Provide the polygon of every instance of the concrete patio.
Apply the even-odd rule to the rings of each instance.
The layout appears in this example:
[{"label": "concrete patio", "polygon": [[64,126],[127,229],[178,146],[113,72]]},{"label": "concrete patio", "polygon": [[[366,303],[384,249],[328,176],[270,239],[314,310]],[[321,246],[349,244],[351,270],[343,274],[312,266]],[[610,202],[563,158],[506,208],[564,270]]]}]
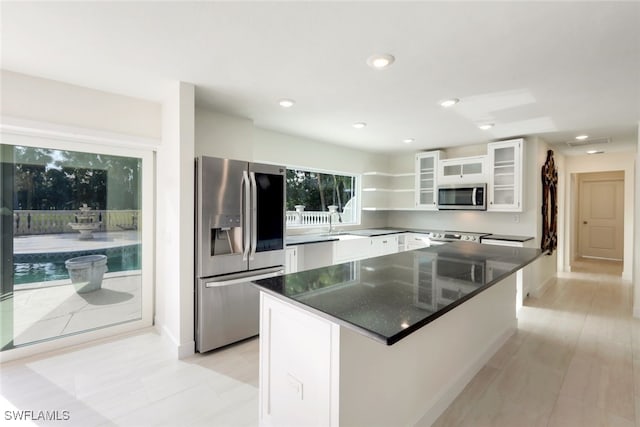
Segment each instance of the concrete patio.
[{"label": "concrete patio", "polygon": [[[101,289],[91,292],[78,294],[70,279],[38,282],[14,286],[13,299],[4,301],[1,309],[13,311],[13,339],[16,346],[138,319],[141,317],[142,305],[141,296],[142,278],[140,269],[105,273]],[[140,243],[138,231],[97,232],[92,240],[80,241],[77,234],[66,233],[60,234],[23,236],[14,238],[14,254],[56,254],[98,250]],[[2,337],[3,346],[11,337]]]}]

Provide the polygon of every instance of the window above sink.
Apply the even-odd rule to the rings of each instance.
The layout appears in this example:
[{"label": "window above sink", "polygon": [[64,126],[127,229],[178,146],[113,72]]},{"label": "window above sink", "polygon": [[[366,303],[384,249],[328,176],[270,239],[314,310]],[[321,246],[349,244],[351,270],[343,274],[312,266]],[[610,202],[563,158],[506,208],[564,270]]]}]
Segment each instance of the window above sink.
[{"label": "window above sink", "polygon": [[358,194],[359,179],[357,175],[333,171],[322,171],[303,168],[288,167],[286,182],[287,186],[286,215],[286,222],[287,228],[325,227],[343,225],[359,225],[360,218],[357,194]]}]

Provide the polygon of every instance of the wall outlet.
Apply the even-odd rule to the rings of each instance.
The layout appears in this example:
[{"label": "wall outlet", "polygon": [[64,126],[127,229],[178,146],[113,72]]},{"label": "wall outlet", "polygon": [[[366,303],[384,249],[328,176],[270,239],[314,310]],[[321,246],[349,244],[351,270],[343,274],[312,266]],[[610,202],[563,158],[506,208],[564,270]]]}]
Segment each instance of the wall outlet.
[{"label": "wall outlet", "polygon": [[520,222],[520,215],[518,214],[514,214],[513,217],[513,222],[518,223]]}]

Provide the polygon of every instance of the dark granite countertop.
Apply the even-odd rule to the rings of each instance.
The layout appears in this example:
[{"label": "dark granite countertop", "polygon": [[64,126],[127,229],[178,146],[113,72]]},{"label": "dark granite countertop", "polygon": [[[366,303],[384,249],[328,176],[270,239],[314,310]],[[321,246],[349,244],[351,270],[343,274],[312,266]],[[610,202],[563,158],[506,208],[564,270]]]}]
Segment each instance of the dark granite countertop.
[{"label": "dark granite countertop", "polygon": [[346,233],[350,234],[363,236],[368,237],[372,237],[385,235],[405,233],[406,230],[393,229],[387,228],[382,228],[380,229],[365,229],[349,231]]},{"label": "dark granite countertop", "polygon": [[447,244],[330,266],[257,281],[255,283],[260,289],[390,346],[419,329],[538,258],[542,252],[537,249],[496,246],[464,242],[453,242]]},{"label": "dark granite countertop", "polygon": [[300,245],[335,241],[339,240],[339,235],[353,235],[365,237],[372,237],[384,235],[404,233],[406,230],[390,229],[358,229],[356,230],[345,230],[332,235],[326,234],[304,234],[287,236],[285,240],[287,246]]},{"label": "dark granite countertop", "polygon": [[486,239],[489,240],[499,240],[506,241],[523,242],[527,241],[532,240],[535,238],[531,236],[504,235],[495,234],[491,234],[481,238],[481,241]]},{"label": "dark granite countertop", "polygon": [[[394,234],[411,233],[419,233],[426,234],[439,230],[432,230],[414,229],[406,228],[402,229],[388,227],[390,228],[368,229],[345,230],[334,235],[322,234],[307,234],[288,236],[286,238],[286,245],[290,246],[295,245],[334,241],[339,240],[338,236],[347,234],[367,237],[371,237]],[[531,236],[508,235],[498,234],[490,234],[482,238],[487,239],[520,242],[526,242],[535,238]]]},{"label": "dark granite countertop", "polygon": [[308,244],[327,242],[336,241],[340,239],[335,235],[315,235],[312,234],[308,235],[303,235],[287,236],[285,240],[286,245],[289,246]]}]

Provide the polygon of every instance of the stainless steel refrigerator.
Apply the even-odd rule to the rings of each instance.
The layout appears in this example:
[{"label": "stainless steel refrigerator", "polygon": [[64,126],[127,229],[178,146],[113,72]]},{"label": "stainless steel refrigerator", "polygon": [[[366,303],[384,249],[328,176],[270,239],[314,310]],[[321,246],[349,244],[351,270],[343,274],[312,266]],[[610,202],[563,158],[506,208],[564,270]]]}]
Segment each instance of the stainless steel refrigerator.
[{"label": "stainless steel refrigerator", "polygon": [[196,318],[195,333],[197,352],[204,352],[230,344],[258,334],[259,324],[259,292],[249,281],[283,274],[285,259],[285,215],[286,167],[202,156],[196,159]]}]

